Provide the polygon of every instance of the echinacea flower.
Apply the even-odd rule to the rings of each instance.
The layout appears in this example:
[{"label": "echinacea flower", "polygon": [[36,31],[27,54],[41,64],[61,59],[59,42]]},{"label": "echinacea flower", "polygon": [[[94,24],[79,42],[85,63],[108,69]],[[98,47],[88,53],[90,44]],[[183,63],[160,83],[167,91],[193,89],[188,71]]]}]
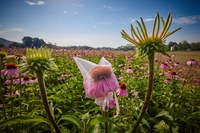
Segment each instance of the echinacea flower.
[{"label": "echinacea flower", "polygon": [[168,64],[166,63],[162,63],[160,66],[161,69],[169,69],[170,68]]},{"label": "echinacea flower", "polygon": [[6,66],[6,68],[2,70],[1,69],[1,74],[6,75],[10,78],[16,78],[18,75],[18,68],[16,63],[7,63]]},{"label": "echinacea flower", "polygon": [[199,85],[200,83],[200,79],[199,77],[196,81]]},{"label": "echinacea flower", "polygon": [[104,58],[102,58],[98,64],[93,63],[84,59],[78,58],[79,57],[74,57],[76,63],[84,79],[84,85],[86,96],[87,97],[93,99],[95,99],[95,103],[101,107],[103,111],[108,111],[109,107],[110,109],[114,99],[116,106],[117,110],[116,111],[118,116],[119,112],[119,108],[118,101],[116,95],[114,91],[118,88],[119,88],[119,84],[115,75],[112,70],[112,67],[110,63]]},{"label": "echinacea flower", "polygon": [[26,84],[30,83],[30,77],[28,76],[24,76],[21,80],[21,84],[24,85],[28,85]]},{"label": "echinacea flower", "polygon": [[133,96],[137,97],[139,94],[138,90],[137,92],[136,90],[133,94]]},{"label": "echinacea flower", "polygon": [[191,60],[187,61],[187,65],[189,65],[193,66],[199,64],[197,63],[199,62],[194,59],[189,59]]},{"label": "echinacea flower", "polygon": [[128,97],[128,93],[126,89],[126,84],[123,82],[119,82],[120,88],[116,89],[118,90],[116,91],[118,96],[124,96]]},{"label": "echinacea flower", "polygon": [[36,77],[31,77],[30,82],[33,83],[37,83],[38,82]]},{"label": "echinacea flower", "polygon": [[21,60],[25,59],[25,56],[22,54],[16,54],[14,55],[17,60]]},{"label": "echinacea flower", "polygon": [[172,78],[179,78],[179,77],[176,72],[171,72],[169,71],[166,75]]},{"label": "echinacea flower", "polygon": [[[121,33],[123,38],[127,40],[130,43],[136,46],[137,49],[136,56],[141,58],[146,56],[148,57],[149,65],[149,78],[148,83],[147,94],[145,98],[144,107],[143,105],[142,109],[133,129],[131,132],[136,132],[137,128],[139,125],[141,121],[150,102],[150,100],[153,88],[154,68],[154,61],[155,53],[162,53],[163,55],[167,55],[166,51],[166,47],[164,44],[165,41],[167,37],[179,30],[182,28],[178,28],[172,31],[169,31],[169,29],[172,23],[172,17],[171,12],[168,16],[166,20],[165,20],[161,17],[160,16],[158,12],[155,17],[153,27],[152,34],[149,34],[149,33],[142,17],[140,17],[141,22],[140,22],[136,20],[136,21],[138,25],[134,28],[132,24],[131,25],[131,35],[128,35],[123,29]],[[162,26],[161,24],[162,22]]]},{"label": "echinacea flower", "polygon": [[130,65],[126,71],[128,73],[132,73],[133,71],[132,67]]},{"label": "echinacea flower", "polygon": [[170,83],[171,81],[172,80],[168,78],[163,81],[166,83]]}]

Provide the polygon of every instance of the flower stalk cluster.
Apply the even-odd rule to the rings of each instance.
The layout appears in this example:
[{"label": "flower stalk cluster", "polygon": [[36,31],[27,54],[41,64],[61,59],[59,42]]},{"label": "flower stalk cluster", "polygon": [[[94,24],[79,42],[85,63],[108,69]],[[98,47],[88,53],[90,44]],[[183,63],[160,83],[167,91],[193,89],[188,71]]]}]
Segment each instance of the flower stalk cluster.
[{"label": "flower stalk cluster", "polygon": [[50,71],[54,70],[53,69],[52,67],[56,68],[56,66],[53,61],[53,60],[51,57],[51,51],[46,48],[42,48],[38,49],[27,49],[26,54],[27,59],[26,61],[25,68],[32,72],[35,72],[38,80],[38,84],[39,84],[42,101],[48,118],[52,125],[56,133],[61,133],[61,131],[58,126],[50,110],[49,104],[47,96],[45,84],[44,79],[44,72],[45,70]]},{"label": "flower stalk cluster", "polygon": [[[133,133],[136,132],[139,125],[148,107],[150,101],[153,88],[154,70],[154,57],[156,52],[164,55],[168,55],[166,53],[166,49],[164,43],[166,38],[171,35],[177,31],[181,29],[182,28],[178,28],[172,31],[169,31],[169,29],[172,23],[172,16],[170,12],[169,14],[166,20],[165,20],[161,17],[160,17],[159,13],[157,13],[154,19],[154,22],[152,31],[152,35],[149,35],[145,24],[142,18],[140,17],[141,22],[137,21],[138,27],[137,25],[135,29],[131,23],[131,36],[129,36],[123,29],[121,33],[121,34],[123,38],[130,42],[132,44],[136,46],[137,50],[137,55],[138,57],[142,57],[146,56],[148,57],[149,65],[149,73],[147,90],[146,95],[143,106],[140,113],[138,118],[134,126],[132,131]],[[161,25],[162,22],[162,27]]]}]

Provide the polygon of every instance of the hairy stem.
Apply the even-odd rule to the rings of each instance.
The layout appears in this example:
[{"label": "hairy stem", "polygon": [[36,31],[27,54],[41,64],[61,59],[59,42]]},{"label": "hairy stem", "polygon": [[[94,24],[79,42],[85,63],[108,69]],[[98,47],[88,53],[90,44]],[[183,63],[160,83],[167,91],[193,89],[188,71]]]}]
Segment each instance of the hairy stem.
[{"label": "hairy stem", "polygon": [[40,89],[41,96],[44,107],[47,114],[47,116],[53,127],[56,133],[61,133],[61,131],[58,126],[54,119],[50,110],[48,101],[47,96],[46,90],[45,86],[44,77],[43,71],[39,70],[36,72],[36,74],[37,76]]},{"label": "hairy stem", "polygon": [[144,103],[139,116],[133,128],[132,133],[135,133],[136,132],[139,125],[148,107],[150,100],[153,88],[153,84],[154,70],[154,54],[153,54],[149,56],[148,55],[149,66],[149,70],[148,85],[147,92]]}]

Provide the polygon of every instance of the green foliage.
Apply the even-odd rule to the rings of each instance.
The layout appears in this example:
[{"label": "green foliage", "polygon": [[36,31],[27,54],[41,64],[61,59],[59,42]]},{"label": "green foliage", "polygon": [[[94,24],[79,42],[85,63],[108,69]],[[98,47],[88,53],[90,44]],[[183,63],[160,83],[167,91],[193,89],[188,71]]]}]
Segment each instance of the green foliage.
[{"label": "green foliage", "polygon": [[[68,132],[80,133],[84,131],[88,133],[105,131],[104,126],[106,122],[108,124],[109,131],[114,133],[131,132],[133,124],[136,122],[142,106],[145,95],[148,76],[148,67],[146,58],[133,58],[135,54],[134,52],[105,51],[92,51],[72,50],[68,51],[62,50],[58,50],[58,56],[54,50],[51,55],[54,59],[54,61],[58,68],[58,72],[51,72],[45,73],[45,80],[48,98],[51,110],[55,119],[63,133]],[[184,86],[182,78],[176,79],[172,79],[170,83],[165,83],[164,80],[168,77],[164,74],[168,71],[160,69],[158,63],[155,70],[154,89],[149,108],[146,110],[144,118],[138,130],[139,133],[158,132],[171,132],[175,133],[179,132],[183,133],[194,132],[194,133],[199,131],[200,119],[200,98],[199,85],[185,83]],[[39,87],[37,83],[20,86],[17,84],[10,85],[3,84],[3,90],[0,91],[0,102],[3,104],[4,108],[0,108],[0,132],[20,133],[23,132],[52,132],[52,129],[46,116],[40,97]],[[115,118],[113,117],[116,111],[115,108],[111,109],[108,113],[108,117],[103,116],[100,108],[95,104],[93,100],[86,98],[85,95],[83,83],[83,79],[72,57],[73,57],[74,53],[86,59],[96,62],[103,56],[112,63],[114,72],[119,80],[126,83],[129,96],[127,97],[118,97],[121,110],[119,116]],[[130,64],[133,71],[132,73],[127,73],[126,71]],[[71,76],[66,77],[60,76],[63,72],[67,73]],[[20,89],[22,92],[20,96],[15,93],[16,91],[20,92]],[[11,59],[6,59],[5,63],[10,61]],[[183,68],[175,68],[178,70]],[[138,95],[134,94],[138,91]],[[17,59],[12,59],[14,62]],[[123,76],[123,79],[118,78]],[[159,63],[163,61],[161,59]]]}]

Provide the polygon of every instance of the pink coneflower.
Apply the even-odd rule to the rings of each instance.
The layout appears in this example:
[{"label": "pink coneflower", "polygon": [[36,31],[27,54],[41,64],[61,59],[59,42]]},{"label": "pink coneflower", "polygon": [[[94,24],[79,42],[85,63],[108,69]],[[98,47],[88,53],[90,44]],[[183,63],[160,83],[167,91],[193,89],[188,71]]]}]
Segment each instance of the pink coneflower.
[{"label": "pink coneflower", "polygon": [[0,104],[0,109],[3,109],[3,104]]},{"label": "pink coneflower", "polygon": [[95,103],[101,107],[103,111],[108,111],[108,109],[112,107],[110,107],[110,101],[111,103],[114,99],[116,106],[117,110],[116,111],[118,116],[119,112],[119,108],[118,101],[116,95],[114,91],[115,89],[119,88],[119,84],[115,75],[112,70],[112,67],[110,63],[104,58],[101,59],[99,63],[100,64],[96,64],[86,60],[76,57],[74,57],[76,63],[84,79],[84,85],[86,96],[87,97],[93,99],[95,99]]},{"label": "pink coneflower", "polygon": [[154,63],[157,64],[158,62],[157,58],[156,60],[155,58]]},{"label": "pink coneflower", "polygon": [[189,59],[191,60],[187,61],[187,65],[189,65],[193,66],[199,64],[197,63],[199,62],[194,59]]},{"label": "pink coneflower", "polygon": [[32,77],[31,76],[30,83],[34,83],[38,82],[36,77]]},{"label": "pink coneflower", "polygon": [[130,65],[126,71],[128,73],[132,73],[133,71],[131,66]]},{"label": "pink coneflower", "polygon": [[180,65],[181,64],[177,62],[173,64],[175,65],[173,66],[177,66],[176,67]]},{"label": "pink coneflower", "polygon": [[120,96],[124,96],[128,97],[128,93],[126,89],[126,84],[124,82],[120,82],[120,84],[119,82],[120,88],[118,88],[116,92],[118,93],[116,94]]},{"label": "pink coneflower", "polygon": [[123,64],[119,64],[118,67],[123,67]]},{"label": "pink coneflower", "polygon": [[144,70],[147,69],[143,66],[141,66],[140,69]]},{"label": "pink coneflower", "polygon": [[18,77],[18,69],[16,63],[7,63],[6,68],[2,70],[1,71],[2,74],[5,75],[6,75],[10,78],[14,78]]},{"label": "pink coneflower", "polygon": [[121,82],[124,78],[121,74],[118,79],[119,79]]},{"label": "pink coneflower", "polygon": [[16,59],[19,60],[25,59],[25,55],[24,57],[23,54],[15,54]]},{"label": "pink coneflower", "polygon": [[199,77],[196,81],[199,85],[200,83],[200,79]]},{"label": "pink coneflower", "polygon": [[102,97],[106,94],[105,93],[112,91],[118,87],[119,86],[116,78],[112,71],[112,68],[108,66],[95,66],[90,72],[91,79],[85,81],[86,92],[86,96],[89,97]]},{"label": "pink coneflower", "polygon": [[168,78],[163,81],[166,83],[170,83],[171,81],[172,80]]},{"label": "pink coneflower", "polygon": [[162,63],[160,66],[161,69],[169,69],[170,68],[168,64],[166,63]]},{"label": "pink coneflower", "polygon": [[65,73],[65,72],[61,74],[61,77],[70,77],[71,75],[67,73]]},{"label": "pink coneflower", "polygon": [[133,96],[137,97],[139,94],[138,90],[137,92],[136,90],[133,94]]},{"label": "pink coneflower", "polygon": [[30,79],[29,76],[24,76],[21,80],[21,84],[24,85],[28,85],[26,84],[30,83]]},{"label": "pink coneflower", "polygon": [[168,72],[166,75],[172,78],[179,78],[179,76],[175,73],[177,72]]}]

